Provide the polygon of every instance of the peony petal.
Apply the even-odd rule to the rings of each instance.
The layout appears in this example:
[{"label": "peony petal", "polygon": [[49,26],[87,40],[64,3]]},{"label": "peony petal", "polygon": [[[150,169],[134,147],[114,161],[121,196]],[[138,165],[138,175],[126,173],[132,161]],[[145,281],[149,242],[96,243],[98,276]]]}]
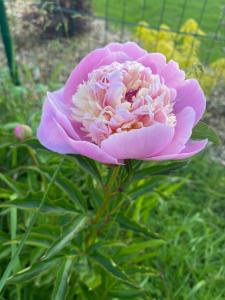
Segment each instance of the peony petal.
[{"label": "peony petal", "polygon": [[57,122],[55,118],[51,115],[48,119],[44,126],[40,126],[37,132],[37,136],[39,140],[43,146],[52,151],[63,154],[80,154],[101,162],[111,164],[120,164],[118,160],[106,153],[96,145],[92,143],[85,141],[76,141],[69,137],[66,132],[61,125]]},{"label": "peony petal", "polygon": [[132,59],[136,60],[143,56],[148,52],[143,49],[144,48],[139,47],[136,43],[132,42],[127,42],[123,44],[123,50],[128,56],[132,57]]},{"label": "peony petal", "polygon": [[58,121],[70,137],[77,140],[80,140],[80,135],[76,132],[69,119],[70,114],[69,110],[62,101],[57,98],[61,95],[62,91],[56,91],[58,92],[51,93],[47,92],[47,97],[44,104],[42,116],[40,126],[39,125],[40,130],[48,131],[49,119],[54,118]]},{"label": "peony petal", "polygon": [[175,133],[172,142],[158,155],[164,155],[177,153],[181,152],[184,148],[186,143],[189,139],[192,133],[192,129],[194,125],[195,117],[195,111],[190,107],[185,107],[181,112],[176,115],[176,121],[177,121],[175,129]]},{"label": "peony petal", "polygon": [[119,43],[111,43],[106,46],[112,52],[123,52],[129,56],[132,60],[135,60],[146,54],[147,52],[136,44],[137,43],[131,42],[127,42],[123,44]]},{"label": "peony petal", "polygon": [[88,79],[88,75],[96,66],[102,58],[107,56],[111,53],[109,49],[106,47],[104,48],[96,49],[82,59],[81,61],[72,72],[69,77],[65,85],[64,92],[64,99],[67,104],[71,105],[72,103],[72,97],[76,90],[79,84],[80,84]]},{"label": "peony petal", "polygon": [[153,74],[155,74],[160,73],[163,68],[165,68],[166,64],[166,58],[163,54],[159,53],[148,53],[138,59],[137,61],[147,67],[151,68]]},{"label": "peony petal", "polygon": [[208,143],[208,142],[207,138],[206,140],[197,141],[193,140],[190,140],[186,145],[184,149],[178,154],[159,155],[157,156],[152,157],[145,160],[176,160],[185,159],[195,155],[204,149]]},{"label": "peony petal", "polygon": [[185,77],[185,72],[179,69],[179,66],[175,61],[171,60],[166,65],[159,73],[162,76],[165,81],[166,85],[169,87],[175,88],[180,85],[184,81]]},{"label": "peony petal", "polygon": [[128,132],[116,133],[110,136],[102,142],[101,147],[105,152],[118,159],[144,159],[151,156],[151,155],[155,155],[164,149],[171,141],[174,133],[174,129],[163,124],[157,123],[150,127],[144,127],[140,129],[132,130]]},{"label": "peony petal", "polygon": [[125,53],[121,51],[117,51],[119,52],[112,52],[99,61],[99,62],[96,66],[96,68],[99,68],[100,66],[109,65],[113,63],[114,62],[124,63],[126,61],[130,61],[133,59]]},{"label": "peony petal", "polygon": [[189,79],[191,80],[186,80],[181,86],[177,87],[177,99],[175,104],[174,109],[175,114],[180,112],[184,107],[189,106],[193,108],[196,114],[195,120],[195,124],[200,120],[205,110],[206,106],[206,102],[204,94],[197,80],[193,79]]}]

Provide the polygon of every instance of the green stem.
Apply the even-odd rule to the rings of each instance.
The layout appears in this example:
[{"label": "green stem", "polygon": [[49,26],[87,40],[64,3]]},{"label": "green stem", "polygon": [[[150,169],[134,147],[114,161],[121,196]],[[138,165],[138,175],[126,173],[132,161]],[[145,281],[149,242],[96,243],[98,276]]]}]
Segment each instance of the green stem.
[{"label": "green stem", "polygon": [[104,200],[102,206],[101,206],[96,214],[96,216],[94,222],[96,224],[97,224],[102,216],[108,208],[110,199],[112,195],[113,192],[112,189],[114,186],[118,178],[117,178],[121,167],[119,166],[115,166],[117,167],[114,167],[112,174],[107,183],[104,189]]},{"label": "green stem", "polygon": [[105,213],[108,209],[110,200],[112,195],[113,195],[113,189],[115,186],[118,179],[119,172],[121,167],[119,166],[114,166],[113,169],[111,176],[109,177],[107,182],[105,186],[104,187],[104,197],[103,202],[99,209],[98,210],[94,219],[92,222],[93,225],[90,234],[87,239],[87,248],[88,248],[95,242],[97,235],[96,225],[98,224],[101,218]]}]

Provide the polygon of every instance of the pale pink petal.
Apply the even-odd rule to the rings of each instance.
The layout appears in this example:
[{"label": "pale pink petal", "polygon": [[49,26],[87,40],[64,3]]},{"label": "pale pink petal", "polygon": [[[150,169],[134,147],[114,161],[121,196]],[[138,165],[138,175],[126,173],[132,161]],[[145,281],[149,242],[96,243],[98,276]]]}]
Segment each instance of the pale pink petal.
[{"label": "pale pink petal", "polygon": [[143,159],[152,155],[155,155],[163,150],[171,141],[174,133],[174,129],[163,124],[157,123],[149,127],[144,127],[140,129],[136,130],[132,130],[128,132],[116,133],[110,136],[101,143],[101,148],[106,152],[112,156],[118,159]]},{"label": "pale pink petal", "polygon": [[60,94],[60,92],[56,92],[54,93],[48,93],[43,107],[42,120],[41,118],[40,128],[43,128],[43,130],[48,131],[48,119],[50,118],[54,118],[58,120],[58,121],[70,137],[77,140],[80,140],[80,135],[76,132],[69,119],[70,113],[69,109],[68,108],[62,101],[57,98],[57,93]]},{"label": "pale pink petal", "polygon": [[193,79],[189,79],[191,80],[186,80],[182,85],[177,88],[177,97],[176,102],[174,107],[174,111],[175,113],[179,113],[184,107],[189,106],[193,108],[196,114],[195,119],[195,124],[200,120],[205,110],[206,106],[206,102],[204,94],[197,80]]},{"label": "pale pink petal", "polygon": [[111,164],[119,164],[118,160],[106,153],[96,145],[92,143],[85,141],[77,141],[72,139],[66,132],[63,128],[56,120],[53,116],[50,116],[44,126],[40,126],[37,131],[37,136],[42,145],[48,149],[55,152],[63,154],[80,154],[101,162]]},{"label": "pale pink petal", "polygon": [[100,66],[109,65],[113,63],[113,62],[117,62],[122,63],[126,61],[130,61],[133,59],[125,53],[121,51],[117,51],[119,52],[112,52],[108,55],[104,57],[97,63],[96,68],[99,68]]},{"label": "pale pink petal", "polygon": [[111,53],[109,49],[107,47],[105,48],[96,49],[82,59],[81,61],[72,72],[69,77],[65,85],[64,92],[64,101],[69,105],[73,104],[72,103],[72,97],[74,94],[79,84],[88,79],[88,75],[92,70],[96,68],[96,65],[100,63],[98,62],[103,58],[107,56]]},{"label": "pale pink petal", "polygon": [[123,44],[119,43],[111,43],[106,46],[110,51],[115,52],[124,52],[133,60],[135,60],[146,54],[147,52],[136,44],[137,43],[131,42],[127,42]]},{"label": "pale pink petal", "polygon": [[181,112],[177,114],[176,118],[176,122],[175,133],[172,142],[158,155],[164,155],[177,153],[181,152],[184,148],[186,143],[189,139],[190,138],[192,133],[192,129],[194,125],[195,118],[195,114],[194,110],[190,107],[185,107]]},{"label": "pale pink petal", "polygon": [[166,64],[166,59],[164,55],[160,53],[148,53],[138,59],[137,61],[145,66],[150,68],[151,69],[153,74],[155,74],[160,73],[163,68],[165,68]]},{"label": "pale pink petal", "polygon": [[184,71],[180,70],[179,67],[179,66],[175,61],[171,60],[166,65],[159,73],[164,80],[167,86],[172,88],[176,88],[178,86],[183,82],[185,78],[185,74]]},{"label": "pale pink petal", "polygon": [[136,43],[132,42],[127,42],[123,44],[123,51],[133,59],[136,60],[143,56],[147,53],[143,48],[139,47]]},{"label": "pale pink petal", "polygon": [[154,156],[145,160],[176,160],[185,159],[193,156],[201,151],[205,148],[208,143],[208,142],[207,138],[206,140],[197,141],[193,140],[190,140],[186,145],[184,149],[178,154],[173,154]]}]

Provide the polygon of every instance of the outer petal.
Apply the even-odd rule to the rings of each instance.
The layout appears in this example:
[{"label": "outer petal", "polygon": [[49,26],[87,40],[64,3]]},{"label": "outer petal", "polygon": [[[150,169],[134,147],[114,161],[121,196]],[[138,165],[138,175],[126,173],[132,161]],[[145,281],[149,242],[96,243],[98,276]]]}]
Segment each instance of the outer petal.
[{"label": "outer petal", "polygon": [[115,52],[120,51],[118,52],[123,52],[129,56],[132,60],[135,59],[137,59],[146,54],[147,52],[136,44],[137,43],[131,42],[127,42],[123,44],[121,43],[111,43],[107,45],[107,48],[110,49],[111,52]]},{"label": "outer petal", "polygon": [[113,157],[106,153],[96,145],[92,143],[85,141],[77,141],[72,139],[54,117],[53,115],[49,115],[47,119],[45,115],[40,126],[37,131],[37,136],[42,145],[48,149],[58,153],[65,154],[80,154],[91,158],[99,161],[103,163],[114,164],[119,164],[119,162]]},{"label": "outer petal", "polygon": [[206,106],[206,102],[204,94],[197,80],[193,79],[189,79],[191,80],[186,80],[181,86],[177,87],[177,99],[174,107],[174,111],[175,113],[179,113],[184,107],[188,106],[192,107],[195,111],[196,115],[195,120],[195,124],[200,120],[205,110]]},{"label": "outer petal", "polygon": [[136,130],[132,130],[128,132],[118,133],[113,134],[102,142],[101,147],[105,152],[118,159],[144,159],[153,155],[155,155],[164,149],[171,141],[174,133],[174,129],[167,126],[163,124],[158,123],[150,127],[144,127],[140,129]]},{"label": "outer petal", "polygon": [[53,118],[57,119],[58,121],[70,137],[77,140],[80,140],[80,135],[76,132],[69,119],[69,110],[62,101],[57,98],[58,96],[59,98],[62,91],[58,91],[53,93],[48,93],[43,108],[43,110],[41,122],[38,130],[45,131],[48,133],[49,129],[49,119],[50,121],[52,117]]},{"label": "outer petal", "polygon": [[179,67],[179,66],[175,61],[171,60],[168,63],[159,73],[162,76],[165,81],[166,85],[170,87],[175,88],[181,84],[184,80],[185,79],[185,75],[184,71],[180,70]]},{"label": "outer petal", "polygon": [[176,122],[175,133],[172,142],[158,155],[164,155],[180,153],[185,147],[186,142],[188,141],[192,133],[192,129],[194,125],[195,117],[195,111],[190,107],[185,107],[181,112],[177,114],[176,118],[177,124]]},{"label": "outer petal", "polygon": [[130,61],[133,60],[132,58],[125,53],[121,51],[117,51],[119,52],[112,52],[108,55],[104,57],[100,60],[96,66],[96,68],[100,68],[98,67],[111,64],[114,62],[117,62],[122,63],[126,61]]},{"label": "outer petal", "polygon": [[145,160],[176,160],[185,159],[190,157],[198,153],[204,149],[208,142],[207,138],[206,140],[197,141],[193,140],[190,140],[186,145],[184,149],[178,154],[172,154],[155,156]]},{"label": "outer petal", "polygon": [[82,59],[81,61],[72,72],[69,77],[65,85],[64,92],[64,99],[67,104],[71,105],[72,97],[72,96],[75,92],[79,84],[88,79],[88,73],[90,73],[96,66],[102,58],[107,56],[110,54],[110,50],[107,48],[100,48],[102,49],[97,49],[93,51]]},{"label": "outer petal", "polygon": [[138,62],[142,63],[144,66],[149,67],[150,67],[153,73],[154,74],[158,74],[160,73],[162,69],[166,67],[166,58],[163,54],[159,53],[148,53],[138,59]]}]

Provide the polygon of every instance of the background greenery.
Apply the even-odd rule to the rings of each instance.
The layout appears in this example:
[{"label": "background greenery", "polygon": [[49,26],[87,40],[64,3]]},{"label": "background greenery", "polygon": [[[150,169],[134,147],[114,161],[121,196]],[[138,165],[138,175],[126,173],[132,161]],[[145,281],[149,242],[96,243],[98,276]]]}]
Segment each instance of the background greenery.
[{"label": "background greenery", "polygon": [[[193,19],[197,21],[201,29],[210,35],[213,36],[217,30],[218,24],[223,13],[224,1],[222,0],[212,0],[208,1],[202,0],[161,0],[157,1],[151,0],[141,0],[121,1],[107,0],[109,1],[101,0],[93,0],[93,4],[95,9],[96,15],[107,17],[109,19],[108,26],[115,26],[125,29],[134,30],[138,22],[143,21],[147,22],[151,28],[159,28],[161,24],[165,24],[175,31],[179,31],[181,25],[188,19]],[[202,39],[202,45],[200,54],[203,62],[207,59],[208,53],[211,47],[212,42],[209,40]],[[209,59],[212,61],[222,56],[221,49],[224,42],[218,43],[215,43],[212,55]],[[219,28],[218,36],[224,37],[225,33],[225,29],[223,25]],[[203,10],[203,16],[201,17],[202,8]]]}]

